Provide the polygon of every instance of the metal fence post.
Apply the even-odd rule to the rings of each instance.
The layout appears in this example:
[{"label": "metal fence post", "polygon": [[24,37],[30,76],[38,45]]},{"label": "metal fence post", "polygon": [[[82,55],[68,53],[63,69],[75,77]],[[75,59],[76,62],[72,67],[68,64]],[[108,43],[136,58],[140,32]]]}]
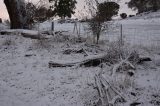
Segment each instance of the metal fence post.
[{"label": "metal fence post", "polygon": [[54,31],[54,21],[52,21],[51,30]]},{"label": "metal fence post", "polygon": [[81,23],[79,21],[79,33],[78,37],[80,38],[81,30]]},{"label": "metal fence post", "polygon": [[121,30],[120,28],[121,33],[120,31],[121,35],[120,36],[120,42],[122,46],[123,44],[123,34],[122,30],[123,32],[123,27],[121,23]]}]

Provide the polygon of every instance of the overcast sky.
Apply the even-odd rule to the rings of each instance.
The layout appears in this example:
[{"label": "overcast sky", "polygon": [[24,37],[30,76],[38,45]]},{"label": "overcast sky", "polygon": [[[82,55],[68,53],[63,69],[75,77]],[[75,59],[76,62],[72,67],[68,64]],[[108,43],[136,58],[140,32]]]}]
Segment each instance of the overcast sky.
[{"label": "overcast sky", "polygon": [[[120,8],[121,8],[119,12],[119,13],[126,12],[128,14],[135,14],[135,12],[130,9],[128,9],[127,5],[124,3],[130,0],[120,0],[122,1],[118,4],[120,4]],[[5,0],[0,0],[0,18],[4,19],[8,19],[9,17],[5,6],[3,2]],[[77,0],[78,4],[77,2],[77,10],[75,11],[81,10],[84,6],[84,1],[86,0]],[[38,0],[29,0],[35,2],[40,1]],[[75,16],[78,16],[76,13]]]}]

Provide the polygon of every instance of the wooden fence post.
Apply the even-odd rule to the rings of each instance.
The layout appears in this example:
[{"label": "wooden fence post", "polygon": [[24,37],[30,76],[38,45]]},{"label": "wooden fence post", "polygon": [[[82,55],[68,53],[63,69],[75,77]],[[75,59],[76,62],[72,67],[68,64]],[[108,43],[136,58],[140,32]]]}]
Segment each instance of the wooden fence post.
[{"label": "wooden fence post", "polygon": [[51,30],[54,31],[54,21],[52,21]]},{"label": "wooden fence post", "polygon": [[121,32],[120,39],[121,47],[123,44],[123,27],[121,23],[120,34]]}]

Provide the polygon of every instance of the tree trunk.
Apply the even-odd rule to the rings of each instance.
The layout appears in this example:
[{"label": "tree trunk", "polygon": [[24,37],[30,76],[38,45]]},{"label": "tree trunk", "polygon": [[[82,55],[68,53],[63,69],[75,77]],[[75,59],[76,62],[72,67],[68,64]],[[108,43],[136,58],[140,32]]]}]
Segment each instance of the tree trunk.
[{"label": "tree trunk", "polygon": [[156,0],[153,0],[152,3],[153,7],[153,11],[156,12],[158,9],[158,5]]},{"label": "tree trunk", "polygon": [[24,0],[4,0],[4,2],[6,6],[10,19],[11,23],[11,29],[24,29],[28,27],[27,22],[27,17],[26,13]]}]

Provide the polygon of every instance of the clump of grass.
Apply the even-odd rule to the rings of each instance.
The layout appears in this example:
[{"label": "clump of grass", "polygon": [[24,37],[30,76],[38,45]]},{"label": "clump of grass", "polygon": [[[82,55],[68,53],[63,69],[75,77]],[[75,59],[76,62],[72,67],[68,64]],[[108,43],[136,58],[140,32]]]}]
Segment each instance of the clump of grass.
[{"label": "clump of grass", "polygon": [[36,40],[34,43],[35,48],[40,49],[44,49],[49,50],[53,47],[52,44],[54,42],[49,41],[51,40],[45,39],[38,39],[40,40]]},{"label": "clump of grass", "polygon": [[10,38],[12,37],[8,37],[3,41],[2,45],[7,46],[15,45],[15,41]]}]

